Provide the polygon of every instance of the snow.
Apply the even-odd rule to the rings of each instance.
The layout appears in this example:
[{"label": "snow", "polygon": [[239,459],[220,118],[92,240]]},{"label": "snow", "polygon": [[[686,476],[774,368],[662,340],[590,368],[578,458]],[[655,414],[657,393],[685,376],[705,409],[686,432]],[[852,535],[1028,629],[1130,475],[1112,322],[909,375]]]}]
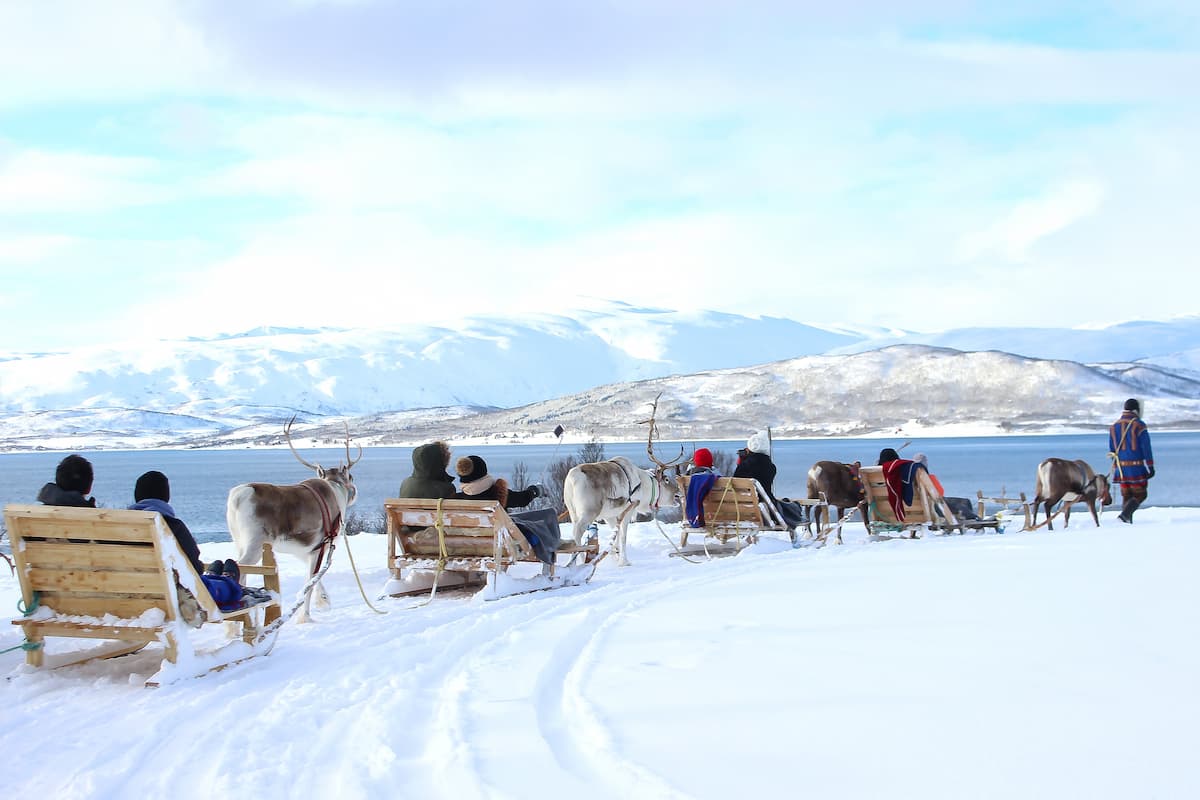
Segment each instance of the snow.
[{"label": "snow", "polygon": [[[157,669],[156,648],[108,661],[36,673],[22,665],[20,651],[0,655],[3,684],[0,748],[8,757],[0,786],[3,797],[214,797],[235,790],[239,796],[372,798],[423,797],[709,798],[780,794],[825,797],[1200,797],[1200,770],[1194,756],[1194,721],[1200,714],[1200,646],[1196,639],[1200,509],[1148,508],[1128,527],[1106,513],[1099,529],[1084,518],[1065,531],[1009,532],[868,543],[860,525],[848,527],[845,546],[792,548],[770,535],[738,556],[694,564],[669,556],[671,545],[653,523],[633,524],[629,532],[631,567],[604,559],[590,584],[486,602],[461,590],[444,590],[427,606],[418,598],[385,598],[377,615],[362,602],[343,544],[325,581],[334,602],[311,625],[285,625],[272,654],[154,690],[140,685]],[[372,600],[387,579],[385,537],[364,534],[348,539],[365,588]],[[282,558],[285,602],[304,584],[303,565]],[[14,610],[19,594],[16,578],[0,575],[0,607]],[[232,544],[207,544],[204,559],[232,557]],[[17,628],[4,624],[0,650],[20,643]],[[223,626],[207,625],[200,635],[219,644]]]}]

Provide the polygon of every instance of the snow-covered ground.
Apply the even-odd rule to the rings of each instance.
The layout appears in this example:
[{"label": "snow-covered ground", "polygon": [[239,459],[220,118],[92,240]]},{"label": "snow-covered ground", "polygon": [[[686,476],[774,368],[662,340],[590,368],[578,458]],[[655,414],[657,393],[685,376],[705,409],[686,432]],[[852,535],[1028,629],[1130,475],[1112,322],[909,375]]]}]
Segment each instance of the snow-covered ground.
[{"label": "snow-covered ground", "polygon": [[[1106,513],[1098,530],[1081,512],[1067,531],[934,537],[915,541],[867,542],[861,527],[851,527],[844,547],[794,549],[773,537],[734,557],[696,564],[668,556],[671,546],[651,522],[630,527],[632,567],[604,560],[590,585],[487,602],[448,592],[422,608],[412,598],[383,600],[384,617],[364,606],[342,545],[326,582],[334,603],[309,626],[286,626],[273,653],[218,673],[152,690],[140,685],[155,668],[153,651],[50,673],[27,671],[18,652],[1,655],[0,796],[72,798],[221,797],[454,798],[719,798],[734,797],[1200,797],[1195,725],[1200,716],[1198,613],[1200,606],[1200,509],[1150,508],[1130,528]],[[349,543],[371,597],[386,581],[384,538],[360,534]],[[0,605],[15,617],[17,580],[0,574]],[[283,559],[285,595],[303,583],[300,563]],[[231,544],[204,545],[205,559],[232,556]],[[3,625],[0,650],[19,643],[18,629]]]}]

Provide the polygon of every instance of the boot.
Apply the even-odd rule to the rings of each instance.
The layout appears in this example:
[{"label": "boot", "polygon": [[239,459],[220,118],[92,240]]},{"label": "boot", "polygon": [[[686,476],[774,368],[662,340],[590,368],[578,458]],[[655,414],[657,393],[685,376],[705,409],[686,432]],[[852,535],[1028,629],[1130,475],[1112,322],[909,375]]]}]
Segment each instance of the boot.
[{"label": "boot", "polygon": [[1125,523],[1132,523],[1132,517],[1134,512],[1140,505],[1142,501],[1137,498],[1129,498],[1124,501],[1121,513],[1118,515],[1118,519]]}]

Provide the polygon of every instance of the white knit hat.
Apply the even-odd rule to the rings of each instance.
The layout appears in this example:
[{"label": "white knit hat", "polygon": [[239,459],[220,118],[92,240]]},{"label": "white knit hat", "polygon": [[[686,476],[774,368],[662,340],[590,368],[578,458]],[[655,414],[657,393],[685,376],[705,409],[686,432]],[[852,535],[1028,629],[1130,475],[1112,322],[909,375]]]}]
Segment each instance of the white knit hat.
[{"label": "white knit hat", "polygon": [[770,439],[767,430],[760,430],[750,436],[747,442],[747,449],[753,452],[769,455],[770,447]]}]

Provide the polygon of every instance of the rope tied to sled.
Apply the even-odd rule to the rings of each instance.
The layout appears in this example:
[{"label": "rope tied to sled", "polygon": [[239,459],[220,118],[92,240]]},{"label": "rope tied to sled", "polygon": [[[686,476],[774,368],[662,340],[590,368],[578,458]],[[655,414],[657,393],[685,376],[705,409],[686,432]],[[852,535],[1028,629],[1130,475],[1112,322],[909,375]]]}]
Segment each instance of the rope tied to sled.
[{"label": "rope tied to sled", "polygon": [[438,498],[437,503],[434,524],[438,539],[438,550],[439,554],[436,564],[432,588],[429,597],[423,601],[407,608],[413,609],[422,607],[432,602],[436,595],[441,575],[449,558],[446,545],[445,525],[443,503],[445,498]]},{"label": "rope tied to sled", "polygon": [[[24,617],[30,617],[37,611],[40,606],[40,597],[38,591],[33,591],[29,603],[26,604],[23,597],[17,600],[17,609],[21,612]],[[11,652],[17,650],[22,650],[27,652],[39,650],[44,646],[44,642],[40,641],[31,641],[27,638],[22,643],[4,650],[0,650],[0,654]]]}]

